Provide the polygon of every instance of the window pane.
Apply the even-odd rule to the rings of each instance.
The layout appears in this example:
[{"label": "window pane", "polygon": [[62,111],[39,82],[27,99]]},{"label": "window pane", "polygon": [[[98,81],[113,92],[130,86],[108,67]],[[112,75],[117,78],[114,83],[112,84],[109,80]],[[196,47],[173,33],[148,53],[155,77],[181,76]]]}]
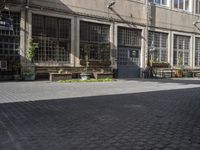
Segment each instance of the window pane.
[{"label": "window pane", "polygon": [[200,13],[200,0],[196,0],[196,13]]},{"label": "window pane", "polygon": [[49,37],[57,37],[57,32],[58,26],[57,19],[52,17],[46,17],[46,35]]},{"label": "window pane", "polygon": [[162,5],[167,5],[167,0],[162,0]]},{"label": "window pane", "polygon": [[184,0],[179,0],[179,9],[183,9],[184,4]]},{"label": "window pane", "polygon": [[174,0],[174,8],[178,8],[178,0]]},{"label": "window pane", "polygon": [[189,10],[189,0],[185,0],[185,10]]}]

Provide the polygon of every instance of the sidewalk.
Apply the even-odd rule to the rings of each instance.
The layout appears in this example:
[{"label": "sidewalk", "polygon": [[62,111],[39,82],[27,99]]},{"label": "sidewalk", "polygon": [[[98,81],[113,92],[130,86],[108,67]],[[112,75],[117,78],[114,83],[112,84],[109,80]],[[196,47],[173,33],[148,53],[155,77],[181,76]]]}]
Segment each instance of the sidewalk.
[{"label": "sidewalk", "polygon": [[58,99],[62,98],[83,97],[91,96],[110,95],[120,94],[135,93],[147,92],[154,91],[162,91],[167,90],[180,89],[195,88],[200,87],[200,81],[176,80],[154,79],[130,79],[128,80],[119,80],[111,82],[91,83],[60,83],[45,81],[23,82],[4,82],[0,83],[0,103],[5,103],[23,101],[34,101],[39,100]]}]

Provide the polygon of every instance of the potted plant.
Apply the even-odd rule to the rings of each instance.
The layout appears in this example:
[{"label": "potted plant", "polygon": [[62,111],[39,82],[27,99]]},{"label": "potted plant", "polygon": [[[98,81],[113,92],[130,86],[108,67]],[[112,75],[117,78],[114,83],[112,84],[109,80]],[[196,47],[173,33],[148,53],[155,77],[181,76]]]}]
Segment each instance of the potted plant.
[{"label": "potted plant", "polygon": [[37,47],[38,49],[38,43],[33,42],[33,41],[31,38],[29,42],[29,47],[27,51],[26,52],[26,59],[27,57],[26,67],[25,65],[22,71],[24,72],[22,73],[23,75],[24,80],[35,80],[35,67],[33,62],[35,55],[35,51]]},{"label": "potted plant", "polygon": [[90,45],[89,44],[85,44],[87,45],[84,45],[85,60],[85,67],[80,75],[81,79],[84,80],[89,80],[91,75],[92,74],[88,73],[89,61],[89,57],[88,59],[90,49]]},{"label": "potted plant", "polygon": [[25,68],[23,71],[23,79],[26,81],[31,81],[35,80],[35,73],[33,72],[35,72],[32,67],[30,68]]},{"label": "potted plant", "polygon": [[14,75],[14,80],[18,81],[21,80],[20,69],[21,71],[21,64],[19,63],[14,63],[16,64],[12,64],[14,65],[12,66],[15,74]]},{"label": "potted plant", "polygon": [[185,67],[183,65],[183,56],[180,52],[178,55],[177,66],[175,68],[175,77],[181,78],[182,76],[183,78],[183,69],[181,68]]},{"label": "potted plant", "polygon": [[86,63],[85,67],[80,75],[81,79],[84,80],[89,80],[91,75],[92,74],[88,73],[88,69],[89,65],[88,57],[86,57]]}]

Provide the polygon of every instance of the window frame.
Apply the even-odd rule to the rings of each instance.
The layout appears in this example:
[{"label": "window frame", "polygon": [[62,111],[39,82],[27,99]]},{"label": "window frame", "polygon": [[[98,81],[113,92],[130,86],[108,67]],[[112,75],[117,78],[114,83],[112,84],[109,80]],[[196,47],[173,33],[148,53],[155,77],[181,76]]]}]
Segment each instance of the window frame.
[{"label": "window frame", "polygon": [[[191,53],[191,36],[187,35],[174,34],[173,39],[173,66],[190,66],[190,59],[192,59],[191,56],[190,51]],[[181,54],[182,56],[181,60],[179,60],[177,60],[181,58],[177,58],[181,55],[178,56],[178,54]],[[187,52],[187,61],[185,61],[186,57],[185,55]],[[177,41],[175,43],[175,37],[177,37]],[[180,61],[183,63],[181,64],[177,64],[181,62],[178,61]],[[175,52],[176,54],[176,61],[175,58]],[[187,41],[185,40],[188,40],[188,44],[186,43]],[[181,38],[183,39],[181,42]],[[187,64],[184,63],[188,62],[187,63]]]},{"label": "window frame", "polygon": [[[110,61],[111,59],[111,49],[110,42],[111,38],[110,34],[111,30],[111,26],[112,25],[99,22],[94,22],[86,20],[80,20],[80,29],[79,34],[80,32],[79,39],[80,37],[79,45],[80,53],[79,57],[81,60],[85,60],[86,54],[87,53],[88,60],[91,61]],[[87,46],[89,48],[89,52],[86,52],[85,50]],[[83,37],[82,34],[83,36],[83,32],[87,32],[84,35],[87,35]],[[107,30],[109,32],[104,32]],[[82,29],[85,28],[85,30]],[[93,31],[95,32],[92,32]],[[98,51],[95,51],[96,50]]]},{"label": "window frame", "polygon": [[188,9],[186,9],[186,0],[183,0],[183,8],[180,8],[180,0],[177,0],[178,1],[177,5],[177,9],[175,6],[175,2],[176,0],[173,0],[173,8],[177,10],[188,12],[191,12],[190,7],[191,0],[188,0]]},{"label": "window frame", "polygon": [[[169,54],[168,50],[168,46],[169,40],[168,42],[169,38],[168,40],[169,34],[164,32],[149,31],[149,37],[147,38],[149,38],[148,42],[149,40],[148,46],[149,44],[149,48],[155,48],[155,51],[157,51],[159,57],[156,59],[158,59],[158,63],[161,63],[168,62],[168,52]],[[155,37],[156,35],[154,34],[159,34],[159,39],[158,43],[159,41],[159,46],[155,46]],[[162,46],[165,44],[163,44],[164,36],[166,36],[166,42],[165,40],[166,44],[165,43],[166,47]],[[166,53],[165,55],[165,59],[164,61],[162,57],[163,55],[163,51],[167,52]],[[151,46],[152,42],[151,44],[152,41],[154,43],[154,47],[151,47],[152,45]],[[150,39],[151,33],[152,35],[152,40]],[[155,59],[154,56],[156,55],[153,55],[153,60]]]},{"label": "window frame", "polygon": [[[32,36],[33,40],[37,43],[39,43],[39,48],[36,49],[36,53],[35,62],[37,64],[45,63],[52,64],[70,64],[71,60],[70,56],[71,52],[71,36],[72,32],[71,25],[72,27],[72,22],[71,18],[66,18],[62,17],[52,16],[41,14],[37,14],[37,13],[32,15]],[[47,25],[47,20],[50,19],[55,19],[54,25],[55,23],[56,27],[56,32],[54,36],[50,35],[51,33],[49,32],[48,34]],[[42,26],[42,30],[33,29],[34,27],[34,21],[38,22],[37,21],[39,20],[34,20],[33,22],[34,17],[37,17],[42,18],[43,22],[41,25]],[[64,34],[61,34],[63,27],[61,29],[60,22],[63,21],[64,21],[65,25],[67,22],[67,26],[66,27],[68,31],[65,31],[67,35],[65,36],[62,35]],[[59,46],[64,44],[63,43],[66,43],[65,47],[64,47]],[[34,33],[34,30],[38,31],[36,32],[38,33]],[[64,50],[63,52],[63,48],[65,48]]]}]

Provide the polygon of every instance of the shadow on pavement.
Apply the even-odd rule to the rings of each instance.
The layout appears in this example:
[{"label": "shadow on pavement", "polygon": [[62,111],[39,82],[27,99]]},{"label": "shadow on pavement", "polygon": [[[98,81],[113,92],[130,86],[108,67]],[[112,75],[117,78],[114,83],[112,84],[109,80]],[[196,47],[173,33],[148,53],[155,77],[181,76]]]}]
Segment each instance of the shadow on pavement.
[{"label": "shadow on pavement", "polygon": [[148,82],[153,82],[168,83],[173,83],[188,84],[200,84],[200,78],[181,78],[183,79],[179,78],[175,79],[177,78],[169,79],[161,79],[157,78],[159,79],[154,78],[152,79],[136,78],[131,78],[133,79],[122,79],[120,80],[129,81],[133,81]]},{"label": "shadow on pavement", "polygon": [[144,150],[155,149],[189,149],[194,150],[200,148],[200,88],[176,90],[151,92],[136,94],[129,94],[75,98],[52,100],[36,101],[0,104],[0,149],[3,150],[112,150],[131,150],[140,149]]}]

